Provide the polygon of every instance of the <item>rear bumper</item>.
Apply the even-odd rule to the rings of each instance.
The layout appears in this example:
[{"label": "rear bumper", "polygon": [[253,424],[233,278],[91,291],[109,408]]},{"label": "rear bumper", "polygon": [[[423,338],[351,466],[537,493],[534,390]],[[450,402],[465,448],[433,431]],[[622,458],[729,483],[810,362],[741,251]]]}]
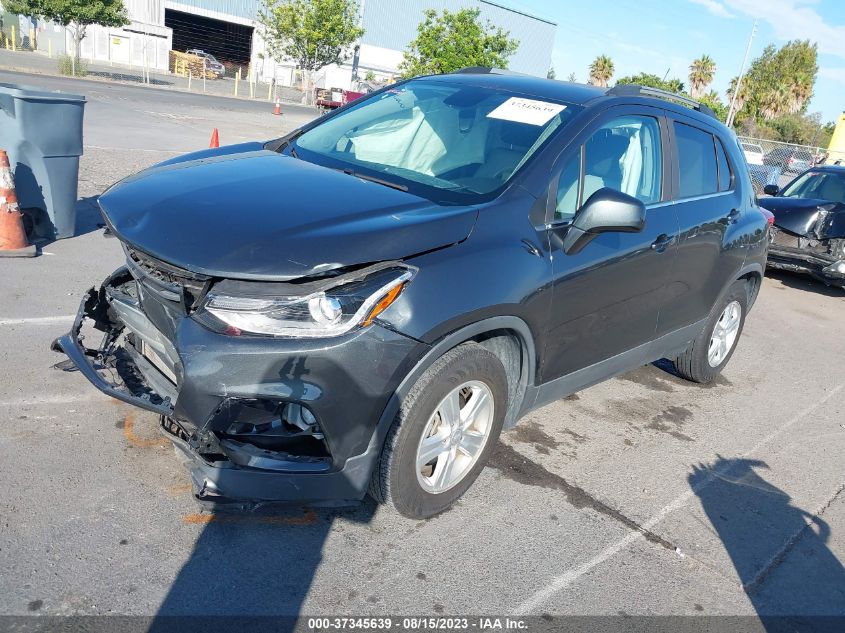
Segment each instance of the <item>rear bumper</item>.
[{"label": "rear bumper", "polygon": [[[53,349],[65,353],[88,381],[107,395],[162,416],[162,429],[187,461],[197,499],[213,502],[313,501],[363,498],[366,493],[372,469],[391,421],[387,405],[399,383],[429,347],[378,325],[327,341],[299,341],[267,338],[223,336],[206,329],[187,316],[177,322],[174,338],[166,338],[144,315],[140,302],[120,292],[118,286],[131,284],[126,269],[120,269],[97,290],[92,288],[83,299],[71,331],[54,342]],[[294,403],[308,408],[316,418],[327,448],[325,456],[304,455],[233,441],[224,433],[244,415],[255,415],[255,403],[268,408]],[[141,340],[172,364],[171,378],[140,353]],[[87,324],[103,332],[103,340],[97,348],[86,347],[80,333]]]}]

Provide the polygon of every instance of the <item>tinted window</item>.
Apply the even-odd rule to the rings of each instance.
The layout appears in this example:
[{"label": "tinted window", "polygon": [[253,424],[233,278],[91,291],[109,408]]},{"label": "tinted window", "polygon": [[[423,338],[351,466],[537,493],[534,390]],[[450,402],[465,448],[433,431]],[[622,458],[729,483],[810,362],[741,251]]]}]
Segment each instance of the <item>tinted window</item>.
[{"label": "tinted window", "polygon": [[724,147],[719,139],[715,139],[716,143],[716,149],[718,168],[719,190],[722,191],[726,191],[732,189],[733,185],[733,176]]},{"label": "tinted window", "polygon": [[717,165],[714,141],[712,134],[676,121],[674,125],[678,151],[680,190],[678,195],[682,198],[709,194],[717,192]]}]

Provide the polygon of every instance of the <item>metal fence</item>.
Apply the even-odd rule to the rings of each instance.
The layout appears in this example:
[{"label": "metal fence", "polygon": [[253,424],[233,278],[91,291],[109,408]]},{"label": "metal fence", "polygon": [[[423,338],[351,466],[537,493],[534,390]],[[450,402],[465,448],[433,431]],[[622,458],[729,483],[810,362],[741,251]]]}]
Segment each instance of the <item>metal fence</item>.
[{"label": "metal fence", "polygon": [[827,158],[826,149],[819,147],[793,144],[748,137],[738,137],[750,171],[755,190],[759,195],[765,185],[772,184],[783,187],[798,174],[816,165],[824,163]]}]

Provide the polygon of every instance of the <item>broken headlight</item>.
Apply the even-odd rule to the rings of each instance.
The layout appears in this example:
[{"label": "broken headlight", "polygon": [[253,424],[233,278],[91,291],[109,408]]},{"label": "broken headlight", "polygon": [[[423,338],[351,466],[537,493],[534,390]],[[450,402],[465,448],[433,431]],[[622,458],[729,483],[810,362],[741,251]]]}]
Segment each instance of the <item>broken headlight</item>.
[{"label": "broken headlight", "polygon": [[235,296],[217,293],[212,290],[207,296],[195,316],[197,320],[214,331],[236,336],[243,333],[283,337],[318,338],[338,336],[358,326],[367,326],[397,299],[405,285],[413,277],[413,270],[406,268],[392,268],[376,272],[362,280],[349,281],[322,291],[300,296]]}]

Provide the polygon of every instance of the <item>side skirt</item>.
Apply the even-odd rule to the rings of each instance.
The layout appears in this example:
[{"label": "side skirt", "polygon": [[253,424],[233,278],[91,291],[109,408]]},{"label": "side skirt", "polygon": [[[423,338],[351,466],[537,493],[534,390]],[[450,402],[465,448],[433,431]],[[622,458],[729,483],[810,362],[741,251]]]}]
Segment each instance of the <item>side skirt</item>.
[{"label": "side skirt", "polygon": [[682,352],[695,339],[705,326],[707,319],[702,320],[610,358],[553,380],[538,387],[529,386],[519,417],[548,404],[603,381],[665,357],[672,357]]}]

